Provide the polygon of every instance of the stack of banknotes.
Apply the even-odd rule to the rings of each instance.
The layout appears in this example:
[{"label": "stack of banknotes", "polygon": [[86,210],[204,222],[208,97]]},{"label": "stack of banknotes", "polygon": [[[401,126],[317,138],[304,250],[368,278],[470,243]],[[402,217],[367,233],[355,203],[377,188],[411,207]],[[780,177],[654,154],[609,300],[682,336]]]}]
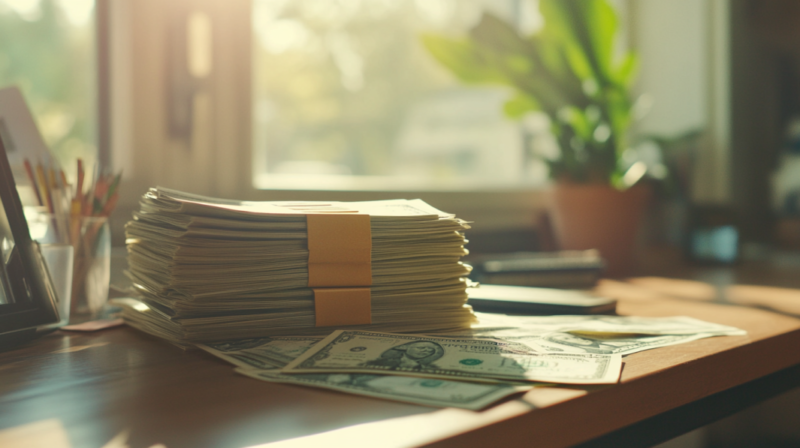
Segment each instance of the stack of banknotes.
[{"label": "stack of banknotes", "polygon": [[381,333],[359,330],[337,330],[326,336],[278,336],[199,344],[200,348],[233,364],[237,372],[259,380],[331,389],[336,391],[424,405],[478,410],[506,397],[546,384],[613,384],[619,380],[624,355],[709,337],[745,335],[744,331],[687,317],[573,316],[531,317],[479,314],[480,323],[468,332],[436,336]]},{"label": "stack of banknotes", "polygon": [[309,256],[306,214],[368,214],[371,236],[371,324],[357,327],[374,331],[419,333],[467,330],[475,319],[466,302],[467,276],[471,268],[459,261],[466,253],[464,231],[470,227],[464,221],[434,208],[420,200],[396,200],[361,202],[248,202],[214,199],[162,188],[153,188],[142,197],[139,209],[126,227],[129,275],[137,297],[123,302],[123,317],[130,325],[180,345],[195,342],[294,334],[328,334],[332,329],[315,326],[314,292],[309,286]]},{"label": "stack of banknotes", "polygon": [[[469,268],[458,260],[466,254],[464,233],[468,224],[417,199],[363,202],[245,202],[214,199],[156,187],[144,195],[132,221],[127,224],[128,271],[136,297],[113,300],[127,324],[182,347],[199,347],[235,365],[238,372],[260,380],[310,386],[375,397],[432,406],[480,409],[511,395],[545,384],[613,384],[619,380],[625,354],[716,336],[742,335],[742,330],[685,317],[653,318],[617,316],[515,316],[475,313],[466,305]],[[366,229],[355,239],[368,257],[369,282],[359,286],[358,295],[368,291],[370,323],[318,325],[319,290],[310,287],[310,234],[315,232],[308,214],[370,215],[357,218]],[[334,222],[314,217],[314,226]]]}]

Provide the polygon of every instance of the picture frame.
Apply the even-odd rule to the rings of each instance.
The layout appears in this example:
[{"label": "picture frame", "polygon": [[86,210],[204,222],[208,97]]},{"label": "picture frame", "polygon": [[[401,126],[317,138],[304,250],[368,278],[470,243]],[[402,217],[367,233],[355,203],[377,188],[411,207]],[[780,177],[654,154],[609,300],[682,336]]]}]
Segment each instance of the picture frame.
[{"label": "picture frame", "polygon": [[0,240],[0,306],[0,350],[8,349],[37,336],[37,329],[42,326],[59,322],[59,315],[57,305],[58,299],[38,243],[31,239],[21,203],[3,141],[0,139]]}]

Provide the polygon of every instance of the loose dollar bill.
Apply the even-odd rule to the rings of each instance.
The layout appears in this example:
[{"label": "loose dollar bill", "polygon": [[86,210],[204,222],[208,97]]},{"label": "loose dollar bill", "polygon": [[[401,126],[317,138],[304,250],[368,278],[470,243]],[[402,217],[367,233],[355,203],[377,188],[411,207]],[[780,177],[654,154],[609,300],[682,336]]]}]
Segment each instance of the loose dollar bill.
[{"label": "loose dollar bill", "polygon": [[439,407],[454,407],[475,410],[481,409],[501,399],[513,394],[531,389],[533,386],[517,386],[506,384],[486,384],[428,378],[352,373],[283,374],[279,371],[238,368],[236,371],[247,376],[265,381],[300,385],[330,389],[343,392],[403,402]]},{"label": "loose dollar bill", "polygon": [[204,344],[197,344],[198,347],[241,368],[252,369],[280,369],[296,358],[322,339],[318,337],[290,336],[271,337],[255,338]]},{"label": "loose dollar bill", "polygon": [[513,394],[531,389],[533,385],[489,384],[481,384],[431,379],[362,374],[312,374],[286,375],[275,369],[282,367],[322,339],[318,337],[277,337],[248,339],[196,345],[201,348],[239,367],[236,372],[264,381],[285,383],[330,389],[337,391],[417,404],[441,407],[455,407],[473,410],[481,409],[496,401]]},{"label": "loose dollar bill", "polygon": [[612,384],[618,381],[621,370],[621,356],[596,354],[536,354],[528,347],[518,343],[487,339],[429,337],[425,336],[366,332],[362,331],[338,330],[320,342],[281,370],[286,373],[378,373],[435,378],[459,378],[472,381],[491,379],[521,380],[573,384]]},{"label": "loose dollar bill", "polygon": [[596,334],[653,335],[694,335],[698,334],[721,335],[745,335],[745,331],[737,328],[704,321],[686,316],[666,317],[614,316],[602,315],[578,316],[567,315],[563,316],[511,316],[483,313],[476,313],[480,322],[479,326],[474,326],[474,331],[488,331],[505,328],[522,328],[539,332],[545,331]]},{"label": "loose dollar bill", "polygon": [[688,335],[636,336],[625,337],[563,332],[550,332],[537,334],[518,330],[508,330],[495,332],[482,336],[523,344],[540,353],[581,353],[626,355],[656,348],[675,345],[717,335],[704,333]]},{"label": "loose dollar bill", "polygon": [[702,321],[697,319],[686,317],[587,316],[511,316],[481,313],[476,313],[481,323],[467,332],[458,333],[460,336],[499,339],[522,344],[537,352],[550,353],[581,353],[626,355],[650,349],[679,344],[704,338],[726,335],[742,335],[747,333],[737,328]]}]

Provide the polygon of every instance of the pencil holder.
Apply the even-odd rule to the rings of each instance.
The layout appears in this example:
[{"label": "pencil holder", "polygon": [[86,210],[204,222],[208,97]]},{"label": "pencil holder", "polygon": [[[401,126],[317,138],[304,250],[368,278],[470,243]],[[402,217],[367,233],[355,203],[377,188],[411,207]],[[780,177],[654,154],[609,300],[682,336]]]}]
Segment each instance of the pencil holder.
[{"label": "pencil holder", "polygon": [[69,232],[66,228],[67,224],[63,222],[63,226],[59,226],[57,216],[47,212],[40,207],[25,207],[25,215],[31,238],[41,244],[71,244],[70,239]]},{"label": "pencil holder", "polygon": [[56,324],[48,326],[50,328],[60,327],[68,324],[70,318],[71,306],[71,296],[73,276],[73,267],[74,257],[73,246],[66,244],[41,244],[40,249],[48,270],[49,275],[56,293],[56,297],[60,321]]},{"label": "pencil holder", "polygon": [[74,248],[74,258],[72,298],[72,311],[71,316],[76,317],[72,321],[83,320],[96,317],[100,314],[108,299],[110,276],[110,251],[111,247],[110,228],[107,217],[76,217],[71,224],[72,239]]}]

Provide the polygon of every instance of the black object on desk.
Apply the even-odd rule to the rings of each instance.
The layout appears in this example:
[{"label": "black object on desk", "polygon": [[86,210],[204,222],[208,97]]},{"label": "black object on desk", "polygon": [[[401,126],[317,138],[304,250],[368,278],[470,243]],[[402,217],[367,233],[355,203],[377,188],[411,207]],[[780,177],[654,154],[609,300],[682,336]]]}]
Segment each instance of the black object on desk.
[{"label": "black object on desk", "polygon": [[477,311],[514,314],[553,315],[562,314],[566,315],[611,314],[615,313],[617,301],[609,298],[595,297],[580,291],[498,285],[482,285],[477,288],[469,288],[467,292],[469,296],[468,303]]},{"label": "black object on desk", "polygon": [[588,250],[584,251],[524,252],[505,254],[496,254],[470,258],[469,262],[474,268],[469,278],[483,284],[489,284],[578,289],[591,288],[597,283],[605,266],[604,262],[597,250]]},{"label": "black object on desk", "polygon": [[47,269],[37,243],[31,239],[20,200],[2,140],[0,140],[0,228],[0,351],[17,345],[35,337],[38,326],[59,322],[59,317],[56,306],[57,298]]}]

